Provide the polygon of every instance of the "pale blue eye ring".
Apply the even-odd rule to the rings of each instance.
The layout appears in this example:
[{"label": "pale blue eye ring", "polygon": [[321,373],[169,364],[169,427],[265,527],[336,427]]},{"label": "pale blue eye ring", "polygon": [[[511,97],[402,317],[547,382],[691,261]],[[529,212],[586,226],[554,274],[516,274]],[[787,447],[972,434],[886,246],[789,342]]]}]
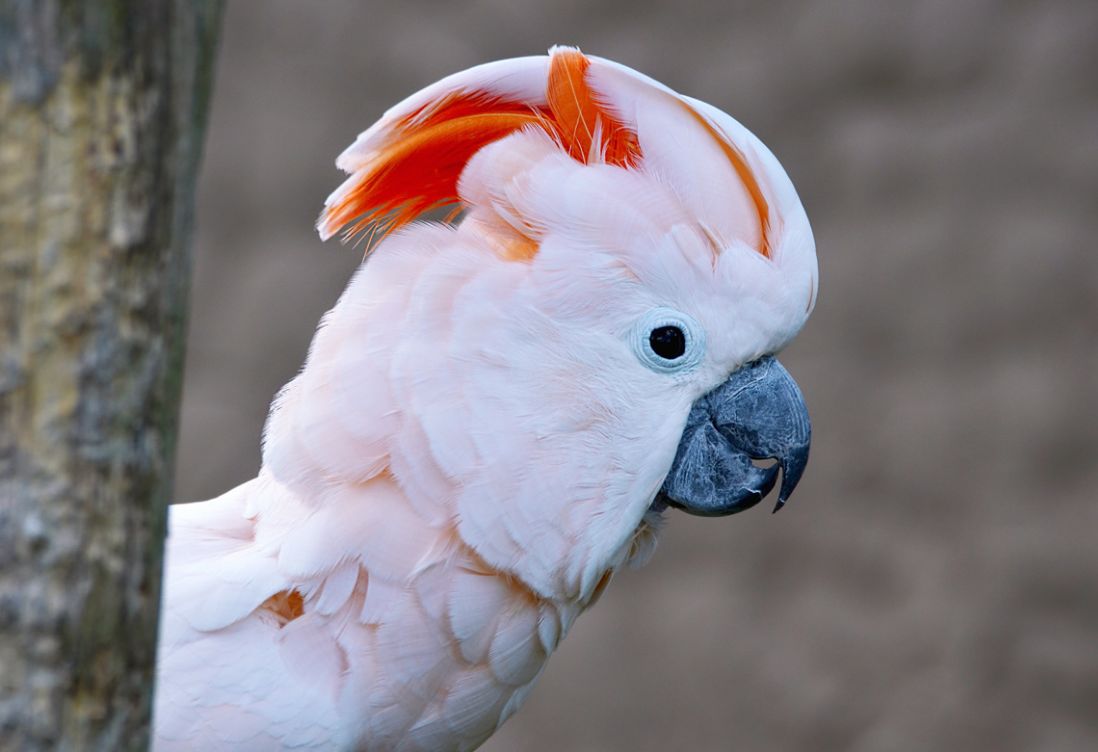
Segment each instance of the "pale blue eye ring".
[{"label": "pale blue eye ring", "polygon": [[[635,324],[631,334],[630,343],[635,354],[643,365],[654,371],[661,373],[683,373],[695,369],[702,361],[705,354],[705,336],[703,328],[696,320],[686,314],[671,308],[660,307],[649,310]],[[680,331],[684,340],[680,355],[669,358],[665,349],[662,356],[653,346],[659,347],[659,338],[661,334],[666,335],[669,329]]]}]

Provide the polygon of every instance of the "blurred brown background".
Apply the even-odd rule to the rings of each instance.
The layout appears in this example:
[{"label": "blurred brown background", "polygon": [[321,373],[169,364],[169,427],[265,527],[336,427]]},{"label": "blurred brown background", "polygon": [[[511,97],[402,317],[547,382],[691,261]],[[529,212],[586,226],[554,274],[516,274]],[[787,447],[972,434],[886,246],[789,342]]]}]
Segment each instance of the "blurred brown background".
[{"label": "blurred brown background", "polygon": [[816,426],[812,463],[790,509],[776,517],[759,510],[722,521],[673,515],[656,558],[646,569],[620,577],[564,643],[526,706],[485,748],[489,750],[1073,750],[1098,750],[1098,90],[1098,4],[1093,0],[1034,2],[676,2],[545,2],[498,0],[466,3],[232,2],[227,16],[198,209],[197,259],[177,487],[179,500],[211,497],[256,473],[261,425],[272,395],[299,368],[318,318],[334,301],[360,258],[357,250],[319,242],[311,227],[325,196],[340,180],[333,158],[392,103],[444,75],[487,60],[541,52],[560,42],[620,61],[731,112],[776,151],[798,187],[816,228],[822,290],[814,317],[783,359],[806,393]]}]

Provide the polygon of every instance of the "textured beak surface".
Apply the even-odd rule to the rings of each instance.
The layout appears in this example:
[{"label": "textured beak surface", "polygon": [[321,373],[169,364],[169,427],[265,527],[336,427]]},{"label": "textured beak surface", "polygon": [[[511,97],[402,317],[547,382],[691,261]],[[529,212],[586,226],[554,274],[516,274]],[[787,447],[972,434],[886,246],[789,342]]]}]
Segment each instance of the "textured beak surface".
[{"label": "textured beak surface", "polygon": [[[693,514],[707,516],[729,515],[753,507],[773,489],[781,469],[782,481],[774,512],[783,506],[800,480],[808,460],[811,430],[807,409],[797,384],[776,359],[768,356],[747,365],[731,375],[727,381],[700,399],[693,405],[671,469],[656,500]],[[753,460],[777,460],[766,468],[754,465]]]}]

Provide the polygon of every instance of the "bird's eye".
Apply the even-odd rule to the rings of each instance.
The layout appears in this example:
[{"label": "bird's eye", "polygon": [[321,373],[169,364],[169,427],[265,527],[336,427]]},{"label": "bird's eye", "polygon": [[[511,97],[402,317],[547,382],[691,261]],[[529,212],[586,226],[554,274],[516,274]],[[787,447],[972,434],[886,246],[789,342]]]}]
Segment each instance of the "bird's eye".
[{"label": "bird's eye", "polygon": [[640,362],[653,371],[665,373],[680,373],[696,367],[704,358],[705,350],[704,332],[700,324],[690,316],[674,309],[660,307],[650,310],[634,325],[632,336],[632,347]]},{"label": "bird's eye", "polygon": [[649,336],[649,344],[655,354],[667,360],[674,360],[681,357],[685,353],[686,347],[686,336],[680,327],[673,325],[665,325],[653,329]]}]

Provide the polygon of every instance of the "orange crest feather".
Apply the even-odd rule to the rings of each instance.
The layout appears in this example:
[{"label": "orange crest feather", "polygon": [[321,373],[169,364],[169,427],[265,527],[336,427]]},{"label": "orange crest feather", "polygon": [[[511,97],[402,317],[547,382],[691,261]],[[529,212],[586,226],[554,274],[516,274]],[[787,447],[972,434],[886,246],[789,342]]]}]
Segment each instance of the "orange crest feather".
[{"label": "orange crest feather", "polygon": [[601,161],[625,168],[637,165],[641,153],[636,135],[602,106],[587,83],[586,74],[590,62],[579,50],[563,48],[552,51],[546,94],[548,106],[508,100],[484,92],[454,91],[400,119],[386,143],[352,179],[350,189],[323,210],[319,223],[321,227],[332,232],[351,223],[345,235],[351,238],[373,224],[382,237],[408,223],[427,210],[459,203],[457,183],[468,161],[481,148],[526,127],[539,127],[555,138],[570,156],[581,162]]},{"label": "orange crest feather", "polygon": [[[578,49],[557,49],[552,56],[547,88],[547,100],[562,144],[571,156],[581,162],[602,161],[616,166],[631,167],[639,162],[640,150],[637,136],[603,107],[587,83],[586,75],[590,62]],[[601,143],[593,143],[597,134]]]},{"label": "orange crest feather", "polygon": [[683,103],[683,107],[687,112],[706,132],[724,153],[746,190],[755,207],[758,216],[760,237],[760,247],[756,250],[766,258],[771,258],[770,237],[770,212],[768,203],[754,174],[742,153],[715,129],[713,125],[695,109]]}]

